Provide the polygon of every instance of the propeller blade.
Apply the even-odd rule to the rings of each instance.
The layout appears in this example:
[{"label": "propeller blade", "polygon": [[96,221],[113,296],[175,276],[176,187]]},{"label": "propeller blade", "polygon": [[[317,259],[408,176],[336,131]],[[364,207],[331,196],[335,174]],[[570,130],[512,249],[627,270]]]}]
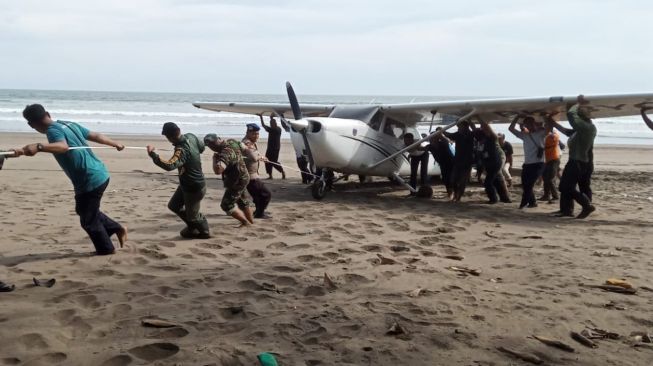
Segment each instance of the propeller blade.
[{"label": "propeller blade", "polygon": [[298,100],[290,82],[286,82],[286,87],[289,100],[294,117],[295,120],[299,120],[303,118]]}]

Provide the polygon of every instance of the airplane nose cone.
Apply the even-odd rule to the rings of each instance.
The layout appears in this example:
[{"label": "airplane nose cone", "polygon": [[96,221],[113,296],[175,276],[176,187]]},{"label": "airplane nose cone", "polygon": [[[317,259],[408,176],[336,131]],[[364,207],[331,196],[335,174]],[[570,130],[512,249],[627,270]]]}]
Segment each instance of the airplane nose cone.
[{"label": "airplane nose cone", "polygon": [[301,120],[297,120],[289,121],[289,122],[293,128],[294,129],[297,131],[302,131],[308,128],[309,123],[307,120],[299,119]]}]

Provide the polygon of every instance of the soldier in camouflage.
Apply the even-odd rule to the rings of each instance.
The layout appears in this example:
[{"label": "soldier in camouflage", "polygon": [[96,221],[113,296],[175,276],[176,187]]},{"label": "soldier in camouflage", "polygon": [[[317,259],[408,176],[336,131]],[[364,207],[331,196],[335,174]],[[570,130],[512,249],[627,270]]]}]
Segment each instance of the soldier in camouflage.
[{"label": "soldier in camouflage", "polygon": [[246,150],[238,141],[230,139],[226,140],[221,139],[214,134],[209,134],[204,137],[205,145],[215,152],[213,158],[213,169],[216,174],[221,174],[224,183],[225,191],[221,203],[221,207],[226,213],[239,221],[243,227],[253,224],[253,213],[251,208],[251,204],[247,198],[246,192],[246,188],[250,178],[243,156]]}]

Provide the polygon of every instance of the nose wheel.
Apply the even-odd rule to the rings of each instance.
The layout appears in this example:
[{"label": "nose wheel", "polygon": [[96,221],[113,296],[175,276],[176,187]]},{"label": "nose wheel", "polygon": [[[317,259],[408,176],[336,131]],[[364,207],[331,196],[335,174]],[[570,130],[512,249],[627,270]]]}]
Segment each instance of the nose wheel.
[{"label": "nose wheel", "polygon": [[336,179],[333,171],[329,169],[321,169],[321,174],[320,179],[315,180],[312,185],[311,189],[312,195],[316,200],[320,200],[325,197],[327,192],[332,189],[334,183],[343,177]]},{"label": "nose wheel", "polygon": [[319,180],[314,181],[312,185],[312,195],[314,199],[319,200],[323,199],[326,195],[327,190],[327,186],[326,181],[322,179],[317,179]]}]

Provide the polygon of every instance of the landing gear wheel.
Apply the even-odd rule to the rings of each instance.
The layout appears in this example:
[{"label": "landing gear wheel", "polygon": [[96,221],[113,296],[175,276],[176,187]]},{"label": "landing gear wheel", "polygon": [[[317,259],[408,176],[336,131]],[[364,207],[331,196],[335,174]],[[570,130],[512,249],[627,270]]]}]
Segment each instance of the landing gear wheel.
[{"label": "landing gear wheel", "polygon": [[320,200],[324,198],[326,196],[327,190],[327,185],[325,181],[321,179],[317,179],[319,180],[314,181],[312,185],[312,190],[311,188],[312,195],[316,200]]}]

